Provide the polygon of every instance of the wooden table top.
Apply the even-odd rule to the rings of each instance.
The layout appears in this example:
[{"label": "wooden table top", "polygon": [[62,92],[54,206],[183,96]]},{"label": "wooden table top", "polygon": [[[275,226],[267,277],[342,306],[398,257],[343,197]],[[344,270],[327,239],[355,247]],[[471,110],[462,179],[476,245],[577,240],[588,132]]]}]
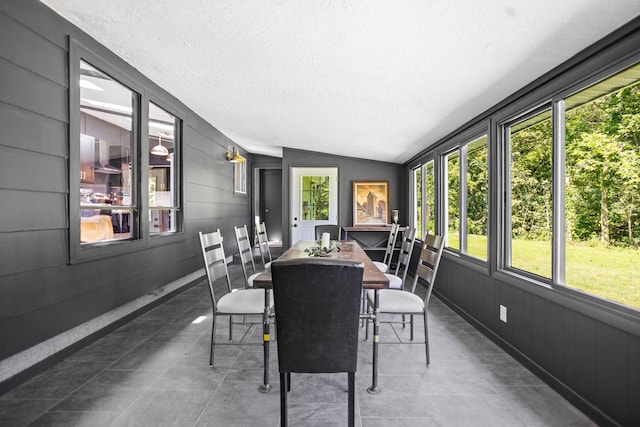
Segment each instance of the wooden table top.
[{"label": "wooden table top", "polygon": [[[389,232],[391,229],[391,224],[386,225],[368,226],[363,225],[357,226],[343,226],[342,229],[348,232],[356,232],[360,231],[371,232]],[[408,226],[399,226],[398,231],[406,231],[408,228]]]},{"label": "wooden table top", "polygon": [[[364,264],[363,281],[363,288],[370,289],[380,289],[388,287],[389,281],[385,276],[373,263],[366,253],[356,241],[340,241],[340,251],[330,253],[328,258],[339,259],[362,262]],[[308,248],[312,247],[316,245],[316,241],[299,241],[281,255],[278,259],[308,258],[310,254],[303,252]],[[266,270],[254,279],[253,284],[255,288],[266,288],[270,289],[272,286],[271,270]]]}]

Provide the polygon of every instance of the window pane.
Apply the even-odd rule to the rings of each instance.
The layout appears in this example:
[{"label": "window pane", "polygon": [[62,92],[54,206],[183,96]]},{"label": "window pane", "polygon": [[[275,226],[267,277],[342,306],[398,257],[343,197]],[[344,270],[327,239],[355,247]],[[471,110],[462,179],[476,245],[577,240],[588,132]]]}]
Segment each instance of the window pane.
[{"label": "window pane", "polygon": [[424,193],[425,195],[424,211],[425,231],[432,234],[435,232],[435,202],[434,161],[430,160],[424,167],[425,183]]},{"label": "window pane", "polygon": [[551,110],[545,111],[511,126],[509,130],[511,161],[510,169],[511,229],[509,234],[511,251],[510,266],[547,278],[551,277],[552,260],[551,253],[552,213],[552,135]]},{"label": "window pane", "polygon": [[565,285],[636,308],[640,307],[640,169],[640,65],[636,65],[568,98],[565,103],[566,112],[565,163],[565,254]]},{"label": "window pane", "polygon": [[460,250],[459,239],[459,151],[456,151],[446,156],[447,194],[446,198],[447,202],[447,212],[446,216],[447,226],[447,247]]},{"label": "window pane", "polygon": [[466,180],[467,190],[467,244],[466,253],[473,256],[486,260],[487,258],[487,236],[488,214],[488,154],[487,137],[484,136],[468,145],[467,154]]},{"label": "window pane", "polygon": [[303,216],[302,220],[308,220],[312,221],[325,220],[329,219],[329,176],[302,176],[302,210]]},{"label": "window pane", "polygon": [[234,193],[245,194],[247,193],[246,186],[246,161],[234,163]]},{"label": "window pane", "polygon": [[163,109],[150,102],[149,104],[149,165],[148,174],[149,226],[151,234],[162,233],[167,233],[179,231],[176,214],[179,207],[178,177],[176,172],[177,150],[177,118]]},{"label": "window pane", "polygon": [[80,160],[80,237],[81,243],[86,244],[111,240],[129,239],[134,237],[134,224],[138,222],[134,216],[135,201],[132,195],[132,154],[134,150],[132,123],[136,122],[134,116],[134,93],[104,73],[84,61],[80,61]]},{"label": "window pane", "polygon": [[416,229],[416,238],[422,239],[423,235],[422,231],[423,229],[423,222],[422,199],[422,167],[419,167],[413,170],[414,198],[414,219],[413,223]]}]

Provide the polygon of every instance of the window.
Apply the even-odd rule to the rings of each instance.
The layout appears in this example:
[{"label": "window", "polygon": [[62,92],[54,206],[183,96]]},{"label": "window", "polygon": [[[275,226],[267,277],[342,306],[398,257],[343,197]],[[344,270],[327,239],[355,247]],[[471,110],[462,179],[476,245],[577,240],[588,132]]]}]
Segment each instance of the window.
[{"label": "window", "polygon": [[462,252],[481,259],[487,260],[488,206],[488,153],[487,136],[485,135],[466,145],[462,149],[466,151],[466,180],[464,184],[466,188],[466,220],[465,235],[461,247]]},{"label": "window", "polygon": [[638,309],[640,305],[640,186],[640,63],[570,96],[564,101],[565,109],[565,165],[564,243],[565,247],[564,273],[561,269],[557,281],[570,287]]},{"label": "window", "polygon": [[174,116],[163,109],[150,102],[149,107],[149,165],[148,172],[149,226],[151,234],[173,233],[179,230],[179,177],[177,165],[179,163],[178,152],[180,121]]},{"label": "window", "polygon": [[138,225],[136,191],[131,179],[139,173],[135,169],[134,154],[136,150],[135,131],[133,127],[138,122],[135,112],[137,94],[86,61],[81,60],[79,64],[80,69],[79,88],[79,103],[80,107],[79,122],[80,134],[78,135],[80,172],[79,177],[79,204],[80,208],[79,229],[79,240],[82,245],[89,245],[101,242],[134,239],[138,237],[136,230]]},{"label": "window", "polygon": [[[70,124],[70,153],[69,242],[70,261],[75,262],[140,249],[149,243],[149,236],[174,235],[182,231],[180,153],[182,121],[178,116],[144,97],[135,89],[137,82],[128,79],[126,74],[72,40],[69,56],[70,60]],[[148,134],[148,141],[140,140],[143,134]],[[143,130],[140,125],[148,126]]]},{"label": "window", "polygon": [[317,221],[329,220],[329,190],[330,176],[302,176],[302,220]]},{"label": "window", "polygon": [[433,233],[435,224],[434,217],[434,208],[435,204],[434,191],[434,162],[431,160],[424,165],[417,167],[412,170],[414,191],[413,198],[414,205],[413,214],[413,224],[416,229],[416,238],[422,239],[429,233]]},{"label": "window", "polygon": [[423,229],[423,208],[422,210],[423,200],[422,194],[423,192],[422,171],[422,167],[420,166],[412,170],[413,194],[414,209],[413,210],[413,219],[412,223],[416,229],[416,238],[422,239],[424,235]]},{"label": "window", "polygon": [[446,197],[446,213],[447,247],[483,260],[487,260],[488,198],[488,152],[487,135],[483,136],[461,144],[459,148],[445,155]]},{"label": "window", "polygon": [[506,136],[508,141],[509,178],[507,184],[509,201],[507,205],[505,241],[507,266],[546,278],[551,278],[552,264],[551,248],[552,226],[552,141],[551,109],[547,108],[507,126]]},{"label": "window", "polygon": [[234,193],[243,194],[247,194],[246,181],[246,161],[239,162],[233,163],[234,167],[234,179],[233,183],[234,187]]},{"label": "window", "polygon": [[445,226],[446,234],[446,246],[452,249],[460,250],[460,244],[459,234],[460,226],[459,197],[459,151],[457,150],[445,155],[445,174],[446,180],[445,203],[446,212],[444,218],[446,222]]}]

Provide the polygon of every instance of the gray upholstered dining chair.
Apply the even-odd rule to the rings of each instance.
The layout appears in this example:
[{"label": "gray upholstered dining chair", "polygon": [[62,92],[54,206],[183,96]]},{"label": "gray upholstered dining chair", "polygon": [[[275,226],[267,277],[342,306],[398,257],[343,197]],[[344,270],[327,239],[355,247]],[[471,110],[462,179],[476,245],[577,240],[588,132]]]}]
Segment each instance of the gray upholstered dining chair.
[{"label": "gray upholstered dining chair", "polygon": [[341,232],[341,226],[333,224],[325,224],[323,225],[316,225],[314,229],[315,231],[315,239],[320,241],[323,233],[330,233],[330,240],[341,240],[342,233]]},{"label": "gray upholstered dining chair", "polygon": [[269,269],[272,261],[272,257],[271,252],[269,246],[269,242],[266,228],[266,224],[264,222],[260,223],[256,223],[256,231],[258,246],[259,248],[264,269]]},{"label": "gray upholstered dining chair", "polygon": [[241,226],[243,227],[234,227],[239,257],[244,276],[246,288],[253,288],[253,279],[261,273],[256,272],[253,253],[253,249],[246,225]]},{"label": "gray upholstered dining chair", "polygon": [[399,228],[399,224],[393,223],[391,226],[383,260],[382,262],[378,261],[374,261],[374,263],[379,270],[383,273],[387,273],[389,271],[394,251]]},{"label": "gray upholstered dining chair", "polygon": [[[213,310],[213,321],[211,335],[210,358],[210,366],[213,366],[214,358],[216,320],[217,316],[229,316],[229,341],[232,341],[233,315],[263,315],[265,308],[265,289],[232,289],[227,266],[220,230],[209,233],[198,232]],[[217,298],[214,290],[214,281],[225,277],[227,288],[227,293]],[[273,305],[272,293],[271,298],[271,310]]]},{"label": "gray upholstered dining chair", "polygon": [[[410,339],[413,340],[413,315],[423,315],[424,324],[426,360],[427,366],[430,362],[428,331],[427,309],[431,296],[444,244],[444,238],[441,236],[429,234],[425,239],[416,268],[415,275],[410,291],[393,289],[383,289],[379,290],[379,312],[382,314],[407,315],[411,316],[410,324],[411,326]],[[418,280],[422,280],[427,286],[427,291],[424,299],[414,293]],[[374,295],[373,291],[367,291],[367,298],[370,309],[374,307]]]},{"label": "gray upholstered dining chair", "polygon": [[281,426],[287,426],[287,395],[291,388],[291,373],[327,373],[348,372],[348,425],[353,426],[355,418],[355,377],[358,355],[358,338],[359,310],[364,267],[362,263],[343,260],[323,258],[298,258],[274,261],[271,267],[275,308],[278,357],[280,376]]}]

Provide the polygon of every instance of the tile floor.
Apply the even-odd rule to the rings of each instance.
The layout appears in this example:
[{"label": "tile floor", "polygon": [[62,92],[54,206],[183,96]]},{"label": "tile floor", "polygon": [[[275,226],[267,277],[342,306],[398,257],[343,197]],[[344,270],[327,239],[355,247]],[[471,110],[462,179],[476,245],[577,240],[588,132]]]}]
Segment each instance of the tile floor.
[{"label": "tile floor", "polygon": [[[272,346],[271,369],[272,391],[266,395],[257,391],[262,379],[262,347],[233,345],[216,347],[215,368],[209,368],[208,358],[212,310],[206,284],[202,282],[82,349],[65,360],[0,397],[0,426],[231,426],[279,426],[279,392],[276,345]],[[406,337],[408,332],[397,325],[382,324],[380,353],[379,382],[382,393],[373,396],[365,391],[371,380],[371,343],[361,341],[356,388],[356,425],[365,427],[386,426],[592,426],[593,422],[438,300],[433,298],[429,312],[431,351],[431,364],[427,368],[423,344],[397,345],[397,336]],[[289,403],[289,423],[298,426],[346,426],[346,374],[314,375],[293,374]],[[233,283],[242,283],[240,266],[230,266]],[[228,330],[222,318],[217,330],[218,340],[224,341]],[[260,343],[261,331],[259,327],[250,332],[249,342]],[[420,337],[423,330],[419,320],[416,324],[416,336]],[[199,316],[207,316],[203,323],[193,323]]]}]

